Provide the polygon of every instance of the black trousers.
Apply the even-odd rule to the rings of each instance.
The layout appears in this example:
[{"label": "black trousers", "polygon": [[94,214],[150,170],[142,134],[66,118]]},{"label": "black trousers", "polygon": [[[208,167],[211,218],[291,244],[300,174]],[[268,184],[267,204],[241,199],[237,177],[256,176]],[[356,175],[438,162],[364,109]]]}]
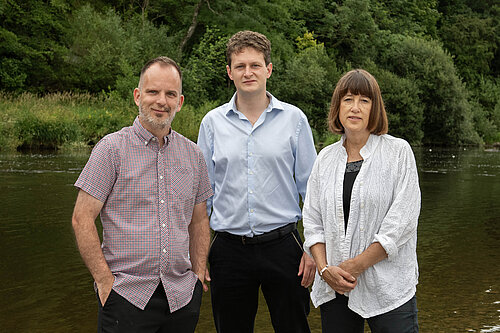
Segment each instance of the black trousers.
[{"label": "black trousers", "polygon": [[[348,298],[343,295],[337,294],[335,299],[320,305],[322,326],[322,333],[364,333],[365,319],[348,308]],[[414,295],[408,302],[393,310],[383,314],[366,319],[372,333],[418,333],[419,329],[417,315],[416,297]]]},{"label": "black trousers", "polygon": [[258,306],[259,287],[261,287],[270,313],[273,327],[276,332],[310,332],[307,319],[310,309],[309,290],[300,285],[302,277],[297,275],[303,251],[299,234],[296,230],[278,239],[258,244],[243,244],[241,240],[230,239],[216,233],[209,255],[211,282],[210,286],[214,319],[217,332],[222,333],[248,333],[253,332],[255,318]]},{"label": "black trousers", "polygon": [[186,306],[170,314],[169,307],[165,292],[161,282],[143,311],[133,305],[124,298],[112,290],[103,307],[98,296],[99,311],[98,314],[98,333],[116,332],[125,333],[193,333],[197,324],[200,311],[202,292],[202,283],[198,280],[195,287],[192,299]]}]

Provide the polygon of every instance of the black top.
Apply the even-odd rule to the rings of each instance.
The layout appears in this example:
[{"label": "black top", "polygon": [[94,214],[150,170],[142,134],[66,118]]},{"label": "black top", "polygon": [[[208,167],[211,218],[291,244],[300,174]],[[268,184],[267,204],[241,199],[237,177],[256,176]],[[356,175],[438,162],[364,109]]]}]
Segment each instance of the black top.
[{"label": "black top", "polygon": [[343,185],[343,202],[344,216],[345,230],[347,230],[348,219],[349,217],[351,196],[353,185],[356,178],[362,165],[363,160],[359,160],[361,161],[349,162],[346,164],[346,168]]}]

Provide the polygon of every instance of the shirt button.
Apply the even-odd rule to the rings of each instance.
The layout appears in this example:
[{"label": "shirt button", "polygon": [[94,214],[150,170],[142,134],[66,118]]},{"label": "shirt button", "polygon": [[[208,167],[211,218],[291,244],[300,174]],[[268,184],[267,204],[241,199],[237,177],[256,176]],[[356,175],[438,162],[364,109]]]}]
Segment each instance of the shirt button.
[{"label": "shirt button", "polygon": [[249,171],[249,174],[252,175],[253,175],[253,171]]},{"label": "shirt button", "polygon": [[254,192],[251,190],[249,190],[249,193],[252,194]]},{"label": "shirt button", "polygon": [[165,200],[160,200],[160,204],[161,202],[163,205],[164,201]]},{"label": "shirt button", "polygon": [[360,205],[361,208],[364,208],[364,204],[363,201]]},{"label": "shirt button", "polygon": [[166,225],[167,224],[162,224],[162,227],[165,227]]},{"label": "shirt button", "polygon": [[163,253],[166,253],[167,252],[166,249],[163,249]]},{"label": "shirt button", "polygon": [[146,141],[143,143],[146,145],[149,143]]},{"label": "shirt button", "polygon": [[160,271],[160,277],[163,277],[163,275]]},{"label": "shirt button", "polygon": [[250,213],[253,213],[254,211],[254,209],[250,209]]},{"label": "shirt button", "polygon": [[158,178],[163,179],[163,176],[159,175],[161,176]]},{"label": "shirt button", "polygon": [[252,156],[254,154],[251,152],[250,151],[249,156]]}]

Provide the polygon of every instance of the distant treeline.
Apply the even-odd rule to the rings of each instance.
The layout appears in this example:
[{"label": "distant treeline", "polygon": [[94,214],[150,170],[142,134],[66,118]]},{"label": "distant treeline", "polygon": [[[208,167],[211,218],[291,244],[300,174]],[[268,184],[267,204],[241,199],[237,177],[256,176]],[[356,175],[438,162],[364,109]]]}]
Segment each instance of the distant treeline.
[{"label": "distant treeline", "polygon": [[[183,86],[186,103],[193,134],[207,108],[226,102],[235,91],[225,71],[225,43],[235,31],[248,29],[264,33],[272,42],[273,75],[268,83],[269,90],[278,98],[296,105],[307,114],[317,142],[328,141],[325,121],[335,83],[344,72],[353,68],[365,68],[379,80],[388,113],[390,134],[405,138],[413,144],[437,144],[446,145],[490,143],[500,141],[500,7],[498,0],[279,0],[232,1],[228,0],[132,0],[91,1],[63,0],[44,1],[28,0],[20,1],[0,0],[0,92],[1,131],[17,138],[20,146],[44,145],[36,140],[27,144],[23,127],[36,128],[36,109],[23,111],[23,117],[17,116],[12,106],[23,100],[34,100],[55,94],[67,104],[82,105],[82,96],[91,96],[97,101],[113,101],[114,105],[127,105],[126,117],[116,121],[106,114],[105,106],[100,106],[102,125],[86,113],[84,118],[81,111],[53,110],[58,117],[44,115],[45,119],[78,119],[83,125],[87,120],[96,128],[83,141],[90,144],[110,130],[129,120],[133,88],[137,85],[139,69],[148,60],[159,55],[167,55],[178,61],[183,69]],[[84,129],[73,127],[68,120],[69,132],[83,133]],[[76,102],[68,102],[68,96],[78,96]],[[78,112],[72,116],[64,116],[61,112]]]}]

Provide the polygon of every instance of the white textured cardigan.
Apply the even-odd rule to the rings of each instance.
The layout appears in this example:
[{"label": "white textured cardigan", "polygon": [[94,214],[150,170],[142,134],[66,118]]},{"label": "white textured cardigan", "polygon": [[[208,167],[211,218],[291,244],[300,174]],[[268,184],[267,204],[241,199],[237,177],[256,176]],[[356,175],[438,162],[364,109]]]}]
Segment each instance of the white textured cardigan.
[{"label": "white textured cardigan", "polygon": [[[349,294],[349,308],[363,317],[368,318],[393,310],[411,299],[415,293],[418,280],[418,266],[416,254],[417,227],[421,201],[417,170],[414,156],[410,146],[405,140],[386,135],[371,135],[360,153],[364,161],[352,189],[348,226],[345,232],[343,205],[343,182],[347,160],[347,154],[343,144],[345,136],[338,142],[323,149],[318,156],[309,179],[303,210],[303,219],[305,240],[304,248],[310,255],[310,247],[317,243],[325,243],[328,265],[337,265],[360,254],[374,242],[379,242],[388,254],[388,258],[381,261],[368,269],[359,276],[357,285]],[[335,298],[335,292],[316,274],[311,295],[313,303],[316,307]]]}]

